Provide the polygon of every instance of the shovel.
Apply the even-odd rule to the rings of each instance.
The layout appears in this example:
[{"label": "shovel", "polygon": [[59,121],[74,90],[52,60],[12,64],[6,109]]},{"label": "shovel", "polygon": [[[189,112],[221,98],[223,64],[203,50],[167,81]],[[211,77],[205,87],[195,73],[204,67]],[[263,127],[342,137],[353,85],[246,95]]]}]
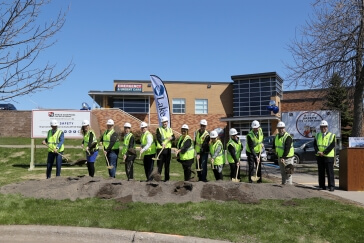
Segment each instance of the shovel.
[{"label": "shovel", "polygon": [[199,172],[203,170],[200,168],[198,159],[195,157],[197,165],[197,167],[196,171]]},{"label": "shovel", "polygon": [[159,157],[161,153],[164,149],[164,146],[158,154],[156,158],[152,158],[152,160],[159,160]]},{"label": "shovel", "polygon": [[259,166],[260,162],[260,158],[261,152],[258,157],[258,162],[256,168],[256,173],[255,177],[252,177],[251,180],[255,182],[259,180],[261,178],[257,176]]},{"label": "shovel", "polygon": [[231,179],[233,182],[240,182],[239,178],[238,180],[237,178],[239,170],[239,163],[237,166],[236,173],[236,177]]},{"label": "shovel", "polygon": [[[55,153],[59,155],[68,162],[69,161],[70,161],[67,157],[59,153],[60,152],[53,151],[53,153]],[[45,146],[51,149],[53,148],[50,148],[50,146],[46,144],[44,144]]]},{"label": "shovel", "polygon": [[86,164],[84,163],[88,161],[85,159],[78,159],[77,161],[69,163],[71,164],[69,165],[73,165],[71,166],[76,165],[81,165],[79,166]]},{"label": "shovel", "polygon": [[107,163],[107,168],[109,169],[113,169],[114,167],[113,166],[109,164],[109,161],[106,154],[104,153],[105,151],[103,147],[103,152],[105,159]]}]

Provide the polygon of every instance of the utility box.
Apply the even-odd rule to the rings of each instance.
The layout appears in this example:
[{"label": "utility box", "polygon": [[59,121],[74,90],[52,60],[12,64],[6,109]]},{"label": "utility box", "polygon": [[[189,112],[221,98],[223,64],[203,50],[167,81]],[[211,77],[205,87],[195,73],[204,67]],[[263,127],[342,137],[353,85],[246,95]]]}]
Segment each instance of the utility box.
[{"label": "utility box", "polygon": [[340,158],[339,181],[339,188],[348,191],[364,191],[364,148],[347,148],[340,151]]}]

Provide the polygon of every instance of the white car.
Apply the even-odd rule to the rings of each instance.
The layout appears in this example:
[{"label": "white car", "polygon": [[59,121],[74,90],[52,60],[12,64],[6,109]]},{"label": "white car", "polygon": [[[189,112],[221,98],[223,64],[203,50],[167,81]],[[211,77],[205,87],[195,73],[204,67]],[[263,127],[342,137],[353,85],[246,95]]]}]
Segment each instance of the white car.
[{"label": "white car", "polygon": [[[244,135],[238,135],[238,137],[240,140],[243,146],[243,150],[242,151],[240,160],[245,161],[247,161],[246,148],[246,136]],[[261,158],[261,160],[265,162],[266,160],[267,162],[267,154],[264,146],[262,149]]]}]

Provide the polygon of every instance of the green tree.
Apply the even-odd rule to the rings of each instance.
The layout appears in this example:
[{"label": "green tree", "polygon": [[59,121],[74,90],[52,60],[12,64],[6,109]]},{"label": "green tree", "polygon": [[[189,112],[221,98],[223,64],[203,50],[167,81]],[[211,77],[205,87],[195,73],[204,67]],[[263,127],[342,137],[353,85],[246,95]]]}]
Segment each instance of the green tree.
[{"label": "green tree", "polygon": [[313,88],[328,88],[330,84],[329,81],[335,72],[343,79],[343,86],[350,87],[354,87],[353,117],[352,136],[359,137],[362,135],[364,86],[364,70],[363,66],[364,56],[363,48],[364,44],[364,0],[315,0],[313,4],[313,15],[299,31],[300,35],[288,47],[294,59],[293,63],[286,65],[289,73],[286,79],[290,85],[299,86],[297,85]]}]

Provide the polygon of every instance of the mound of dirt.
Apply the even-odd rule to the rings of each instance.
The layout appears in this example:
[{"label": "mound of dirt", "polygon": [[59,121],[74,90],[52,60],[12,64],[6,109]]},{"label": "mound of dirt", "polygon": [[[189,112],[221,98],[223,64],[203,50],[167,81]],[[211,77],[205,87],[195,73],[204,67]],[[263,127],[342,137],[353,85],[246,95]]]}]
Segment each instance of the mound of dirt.
[{"label": "mound of dirt", "polygon": [[73,200],[94,197],[104,199],[115,199],[123,203],[130,202],[139,202],[163,204],[168,203],[199,202],[207,200],[228,201],[235,200],[242,203],[258,203],[260,199],[281,199],[288,200],[296,198],[327,197],[326,194],[311,188],[297,185],[285,186],[273,183],[252,184],[227,181],[207,182],[187,182],[179,181],[157,182],[150,182],[130,181],[114,179],[106,179],[99,177],[93,177],[81,176],[79,177],[58,177],[46,180],[30,180],[19,183],[6,185],[0,188],[0,193],[7,194],[20,194],[26,197],[43,198],[54,199],[58,200],[67,199]]}]

